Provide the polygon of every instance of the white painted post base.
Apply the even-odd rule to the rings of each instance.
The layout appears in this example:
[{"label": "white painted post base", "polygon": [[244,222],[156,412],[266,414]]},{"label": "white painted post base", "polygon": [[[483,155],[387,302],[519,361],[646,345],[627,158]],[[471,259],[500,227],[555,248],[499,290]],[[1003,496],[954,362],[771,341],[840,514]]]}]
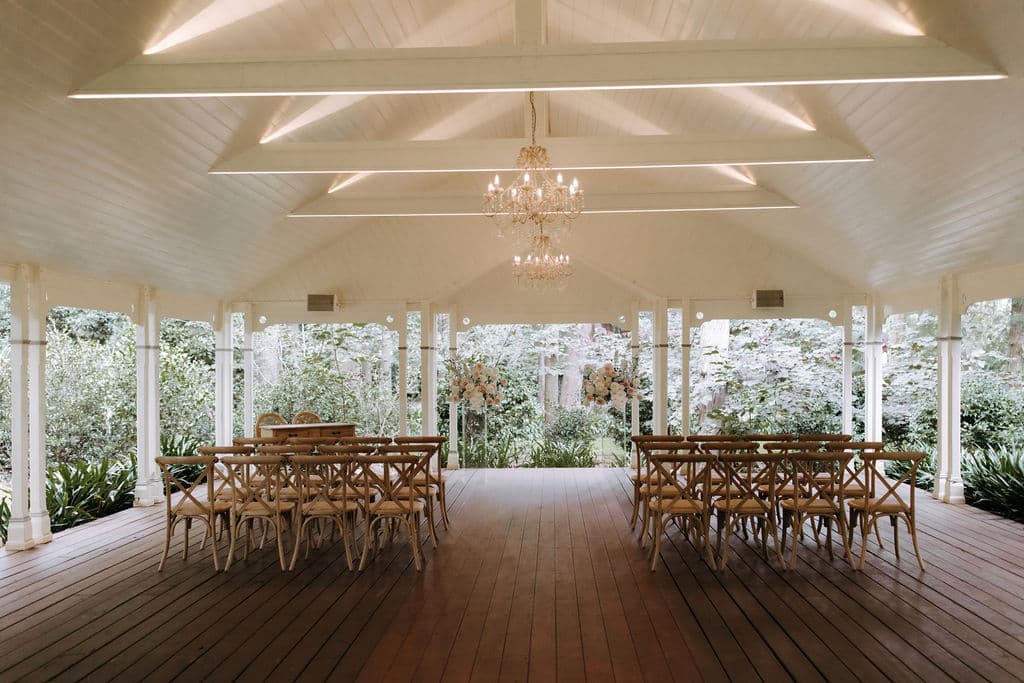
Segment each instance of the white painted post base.
[{"label": "white painted post base", "polygon": [[4,547],[9,551],[18,551],[27,550],[33,548],[36,544],[33,538],[30,518],[26,517],[19,519],[10,518],[9,522],[8,531],[8,540]]},{"label": "white painted post base", "polygon": [[51,542],[53,537],[51,532],[50,519],[47,510],[40,513],[34,513],[30,512],[30,520],[32,531],[32,535],[35,545],[39,545]]}]

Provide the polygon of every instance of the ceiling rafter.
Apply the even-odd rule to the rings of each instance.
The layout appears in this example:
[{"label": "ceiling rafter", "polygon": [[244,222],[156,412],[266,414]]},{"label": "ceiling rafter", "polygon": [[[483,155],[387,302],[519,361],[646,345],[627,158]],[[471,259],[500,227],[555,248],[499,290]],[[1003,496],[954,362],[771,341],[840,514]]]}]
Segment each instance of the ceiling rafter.
[{"label": "ceiling rafter", "polygon": [[[403,173],[507,171],[521,146],[528,143],[522,139],[452,139],[404,141],[388,140],[303,143],[273,143],[250,148],[215,165],[209,172],[216,174],[366,173]],[[873,160],[869,154],[841,141],[816,133],[781,137],[709,141],[669,135],[575,137],[545,138],[544,143],[562,170],[694,167],[726,165],[770,165],[857,162]]]},{"label": "ceiling rafter", "polygon": [[[326,196],[308,203],[289,214],[290,218],[345,217],[481,216],[480,195],[437,193],[343,193]],[[660,192],[601,194],[587,197],[584,213],[651,213],[782,209],[798,207],[794,202],[773,192],[759,188],[737,190],[694,192]]]},{"label": "ceiling rafter", "polygon": [[562,45],[343,50],[306,54],[238,54],[208,57],[157,54],[140,57],[104,74],[69,94],[76,98],[252,96],[485,92],[632,89],[965,80],[1006,78],[1000,70],[928,37],[891,36],[874,40],[688,41]]}]

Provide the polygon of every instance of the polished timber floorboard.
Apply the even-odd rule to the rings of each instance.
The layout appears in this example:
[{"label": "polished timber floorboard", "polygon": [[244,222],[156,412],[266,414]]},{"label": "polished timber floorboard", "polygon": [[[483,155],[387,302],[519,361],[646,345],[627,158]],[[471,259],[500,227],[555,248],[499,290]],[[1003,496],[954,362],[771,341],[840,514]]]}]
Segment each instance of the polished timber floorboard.
[{"label": "polished timber floorboard", "polygon": [[630,487],[622,469],[542,470],[461,470],[448,474],[452,530],[440,533],[436,551],[426,541],[424,572],[416,573],[404,539],[384,550],[364,573],[347,571],[337,543],[314,552],[292,572],[280,572],[273,542],[224,573],[213,573],[209,549],[199,551],[200,532],[193,531],[189,561],[181,561],[181,533],[164,573],[156,573],[164,527],[164,507],[133,509],[60,534],[47,546],[21,553],[0,553],[0,681],[31,680],[160,681],[165,680],[562,681],[660,680],[1010,681],[1024,679],[1024,527],[971,508],[943,505],[920,495],[919,526],[927,573],[919,573],[906,534],[902,562],[896,563],[887,525],[883,552],[872,542],[865,572],[856,572],[805,537],[795,572],[764,561],[752,545],[736,536],[726,572],[712,571],[677,530],[665,539],[657,572],[652,573],[628,526]]}]

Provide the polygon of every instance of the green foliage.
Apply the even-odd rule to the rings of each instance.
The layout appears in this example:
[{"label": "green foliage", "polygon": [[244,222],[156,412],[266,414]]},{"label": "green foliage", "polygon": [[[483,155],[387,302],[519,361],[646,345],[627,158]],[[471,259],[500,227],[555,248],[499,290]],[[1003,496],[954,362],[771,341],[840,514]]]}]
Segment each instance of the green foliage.
[{"label": "green foliage", "polygon": [[980,508],[992,511],[1018,521],[1024,521],[1024,451],[1020,450],[1015,451],[1005,447],[992,447],[965,454],[963,476],[968,502]]},{"label": "green foliage", "polygon": [[482,440],[468,441],[460,447],[459,453],[462,466],[470,468],[506,468],[515,466],[518,461],[518,446],[514,439],[506,437],[496,440],[490,440],[486,442]]},{"label": "green foliage", "polygon": [[74,463],[59,463],[48,470],[46,492],[47,506],[50,516],[52,530],[59,531],[132,507],[136,475],[134,458],[119,462],[105,457],[96,462],[82,461]]},{"label": "green foliage", "polygon": [[6,544],[8,536],[8,531],[11,513],[10,502],[10,490],[5,488],[0,488],[0,544]]},{"label": "green foliage", "polygon": [[554,419],[544,430],[544,441],[549,442],[574,443],[589,443],[606,431],[608,419],[605,413],[598,413],[586,408],[570,408],[556,407]]},{"label": "green foliage", "polygon": [[[936,471],[936,456],[933,448],[919,442],[907,444],[899,448],[888,448],[892,450],[925,452],[927,456],[920,462],[916,475],[916,487],[928,491],[933,490]],[[902,461],[886,461],[885,472],[888,477],[897,479],[905,474],[909,468],[910,462],[901,460]]]},{"label": "green foliage", "polygon": [[596,466],[596,460],[589,443],[545,440],[534,444],[529,453],[528,458],[524,466],[539,468],[567,468],[580,467],[587,468]]}]

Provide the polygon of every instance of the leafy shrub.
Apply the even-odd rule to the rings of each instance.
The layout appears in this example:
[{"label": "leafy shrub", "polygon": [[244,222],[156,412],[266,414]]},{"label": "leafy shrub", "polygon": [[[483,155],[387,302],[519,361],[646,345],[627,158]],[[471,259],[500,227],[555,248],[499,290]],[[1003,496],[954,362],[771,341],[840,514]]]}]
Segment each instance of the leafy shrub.
[{"label": "leafy shrub", "polygon": [[10,500],[10,490],[6,489],[0,488],[0,544],[6,544],[8,535],[8,529],[11,515]]},{"label": "leafy shrub", "polygon": [[460,454],[461,466],[469,468],[506,468],[515,466],[517,462],[517,448],[514,439],[506,438],[484,441],[480,439],[466,442],[460,445]]},{"label": "leafy shrub", "polygon": [[555,468],[578,467],[587,468],[596,466],[596,459],[593,453],[589,442],[566,442],[546,440],[535,443],[529,454],[528,459],[524,466],[530,467]]},{"label": "leafy shrub", "polygon": [[1018,521],[1024,521],[1024,451],[1015,451],[1002,447],[975,451],[967,454],[964,459],[964,480],[968,502],[980,508],[992,511]]},{"label": "leafy shrub", "polygon": [[[202,445],[201,441],[189,435],[168,435],[162,433],[160,438],[161,446],[161,455],[168,456],[192,456],[198,454],[198,448]],[[168,466],[170,471],[184,486],[191,486],[204,470],[203,465],[186,465],[176,464]]]},{"label": "leafy shrub", "polygon": [[588,444],[607,430],[608,417],[602,413],[597,413],[585,408],[570,408],[558,407],[555,412],[555,419],[544,429],[544,441],[550,443],[574,444],[583,443]]},{"label": "leafy shrub", "polygon": [[59,531],[132,507],[136,480],[135,462],[133,456],[128,462],[117,462],[106,457],[94,462],[59,463],[49,469],[46,490],[47,505],[53,531]]}]

